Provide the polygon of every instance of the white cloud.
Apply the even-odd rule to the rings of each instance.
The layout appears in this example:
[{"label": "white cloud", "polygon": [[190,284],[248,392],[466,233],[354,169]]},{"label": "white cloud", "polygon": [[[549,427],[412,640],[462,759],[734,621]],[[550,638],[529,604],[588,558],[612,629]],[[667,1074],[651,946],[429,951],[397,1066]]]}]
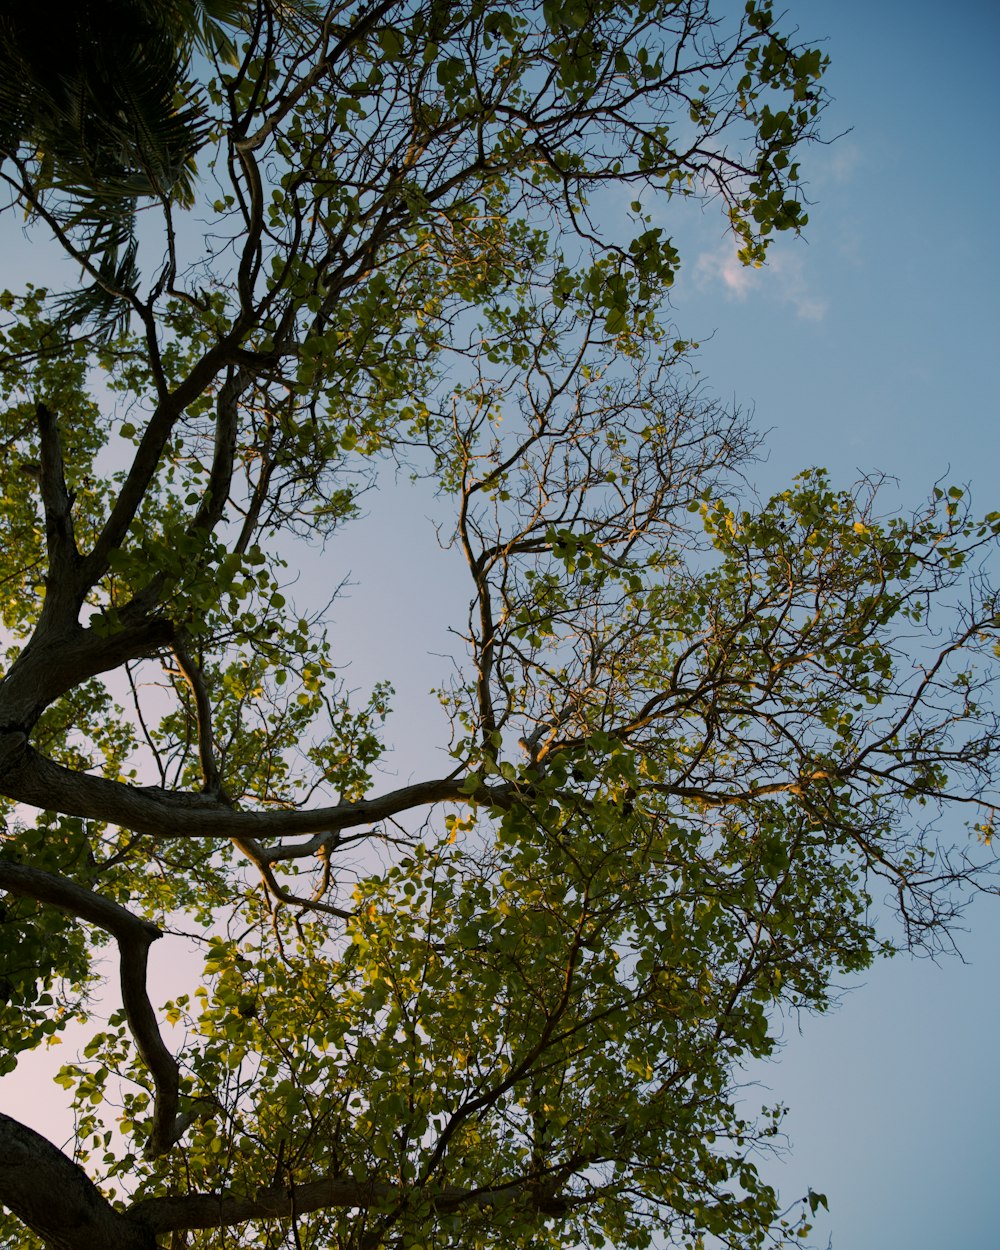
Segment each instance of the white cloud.
[{"label": "white cloud", "polygon": [[794,306],[798,316],[805,320],[818,321],[824,317],[828,308],[828,301],[810,291],[801,252],[793,252],[789,250],[776,251],[768,267],[776,280],[776,288],[780,297]]},{"label": "white cloud", "polygon": [[826,149],[827,159],[821,163],[817,160],[819,179],[827,178],[835,184],[843,185],[852,181],[856,171],[862,162],[862,151],[859,145],[847,137],[841,137]]},{"label": "white cloud", "polygon": [[792,305],[800,319],[812,321],[822,320],[828,310],[828,301],[810,291],[802,255],[780,244],[772,245],[767,266],[758,269],[745,267],[738,261],[732,241],[725,240],[717,249],[700,253],[695,262],[694,275],[697,282],[703,289],[721,283],[730,297],[742,301],[753,295],[768,294]]},{"label": "white cloud", "polygon": [[729,241],[724,241],[722,245],[714,251],[704,251],[697,257],[694,273],[695,279],[702,288],[710,286],[717,281],[721,281],[731,295],[740,300],[744,300],[756,283],[760,271],[745,267],[739,261]]}]

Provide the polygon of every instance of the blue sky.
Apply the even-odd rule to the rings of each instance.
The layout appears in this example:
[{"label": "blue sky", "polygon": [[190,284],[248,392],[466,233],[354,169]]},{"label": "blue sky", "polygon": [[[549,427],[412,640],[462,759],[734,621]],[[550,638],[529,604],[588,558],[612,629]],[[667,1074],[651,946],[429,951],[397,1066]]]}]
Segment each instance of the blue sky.
[{"label": "blue sky", "polygon": [[[939,477],[970,488],[980,511],[1000,507],[997,369],[1000,359],[997,130],[1000,119],[1000,5],[970,0],[949,5],[893,0],[818,0],[788,7],[807,37],[827,36],[833,104],[825,120],[828,133],[848,132],[830,147],[813,149],[803,163],[813,205],[805,241],[780,240],[768,270],[750,273],[736,266],[720,225],[709,213],[692,224],[687,266],[673,299],[683,334],[705,339],[698,364],[715,393],[755,407],[759,426],[769,429],[769,460],[756,476],[767,491],[807,464],[824,464],[842,485],[873,469],[897,476],[899,506],[916,505]],[[974,905],[961,946],[968,963],[896,960],[875,970],[833,1015],[790,1024],[782,1061],[763,1073],[774,1097],[788,1101],[792,1161],[767,1169],[790,1201],[811,1186],[828,1194],[832,1211],[813,1239],[836,1250],[995,1250],[1000,1077],[995,1041],[1000,1031],[1000,898]]]},{"label": "blue sky", "polygon": [[829,147],[814,147],[802,163],[813,205],[804,241],[779,239],[768,270],[753,272],[736,267],[720,223],[708,213],[697,222],[696,255],[679,281],[675,302],[685,335],[716,333],[701,354],[706,377],[721,394],[756,403],[761,424],[774,430],[770,445],[775,481],[789,468],[819,461],[848,478],[859,469],[883,468],[901,477],[907,494],[924,492],[930,480],[950,467],[953,480],[977,482],[985,503],[990,487],[990,450],[996,451],[997,279],[1000,273],[995,214],[1000,186],[996,165],[996,128],[1000,118],[1000,81],[994,61],[1000,29],[1000,9],[984,0],[960,0],[945,13],[938,4],[818,0],[790,6],[806,38],[823,37],[832,62],[827,81],[835,100],[824,121],[828,135],[844,134]]},{"label": "blue sky", "polygon": [[[756,409],[758,425],[771,431],[757,480],[766,493],[809,464],[825,464],[840,485],[879,469],[898,477],[897,505],[917,505],[939,478],[970,487],[980,511],[1000,508],[997,365],[1000,361],[997,130],[1000,125],[1000,7],[982,0],[955,0],[949,8],[916,0],[803,0],[787,6],[807,39],[824,38],[832,61],[826,133],[843,137],[808,154],[803,166],[813,204],[806,240],[780,240],[767,270],[739,270],[719,214],[664,214],[663,224],[678,237],[685,263],[673,295],[679,330],[703,341],[697,364],[714,394]],[[787,1101],[791,1159],[765,1165],[790,1202],[811,1186],[828,1194],[832,1211],[812,1240],[839,1250],[996,1250],[995,1198],[1000,1089],[995,1040],[1000,1034],[1000,899],[976,903],[962,947],[968,963],[896,960],[871,972],[827,1018],[788,1021],[783,1059],[754,1074],[770,1088],[750,1101]],[[359,588],[334,611],[344,652],[357,656],[348,683],[361,688],[386,675],[398,687],[395,764],[402,780],[440,759],[426,748],[441,722],[427,688],[447,673],[447,664],[428,655],[452,647],[442,630],[466,598],[427,532],[401,526],[392,538],[359,529],[334,557],[330,581],[378,569],[378,584]],[[17,250],[5,280],[17,283],[16,263],[31,259]]]}]

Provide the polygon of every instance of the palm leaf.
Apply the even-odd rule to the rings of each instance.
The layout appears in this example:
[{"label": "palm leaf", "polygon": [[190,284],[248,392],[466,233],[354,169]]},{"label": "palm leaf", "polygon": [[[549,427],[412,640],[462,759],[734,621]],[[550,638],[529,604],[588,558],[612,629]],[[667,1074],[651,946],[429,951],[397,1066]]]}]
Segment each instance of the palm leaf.
[{"label": "palm leaf", "polygon": [[0,14],[0,159],[20,152],[34,162],[32,198],[45,204],[80,241],[85,254],[98,262],[101,279],[96,285],[66,299],[64,312],[91,310],[105,328],[128,306],[108,291],[134,289],[139,276],[135,265],[134,224],[137,201],[148,196],[185,205],[192,203],[196,157],[208,130],[200,97],[186,85],[192,48],[233,54],[227,31],[248,8],[248,0],[171,0],[166,4],[141,0],[104,0],[97,29],[91,5],[65,2],[53,8],[15,4]]},{"label": "palm leaf", "polygon": [[130,311],[127,293],[136,289],[140,276],[136,262],[137,242],[133,233],[123,246],[108,246],[100,249],[97,280],[57,299],[57,323],[70,327],[88,323],[95,338],[106,342],[127,328]]}]

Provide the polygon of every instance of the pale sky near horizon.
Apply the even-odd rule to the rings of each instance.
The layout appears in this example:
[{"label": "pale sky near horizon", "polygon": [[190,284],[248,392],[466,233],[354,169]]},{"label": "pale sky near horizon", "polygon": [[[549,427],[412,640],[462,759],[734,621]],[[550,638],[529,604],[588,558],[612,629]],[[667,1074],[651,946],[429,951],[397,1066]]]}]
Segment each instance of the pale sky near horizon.
[{"label": "pale sky near horizon", "polygon": [[[786,6],[807,40],[826,37],[832,105],[824,128],[839,140],[809,153],[803,163],[813,204],[805,241],[780,240],[767,270],[740,270],[718,213],[690,214],[678,234],[684,265],[672,297],[681,334],[703,340],[697,366],[716,395],[756,408],[757,425],[771,431],[756,479],[766,494],[808,465],[824,464],[841,486],[872,470],[896,475],[898,506],[917,505],[939,478],[970,487],[979,511],[1000,508],[1000,444],[996,374],[1000,356],[997,131],[1000,126],[1000,6],[983,0],[957,0],[948,8],[920,0],[789,0]],[[968,963],[894,960],[855,982],[839,1009],[820,1019],[789,1020],[782,1059],[753,1075],[770,1086],[750,1102],[787,1101],[791,1160],[764,1165],[789,1203],[811,1187],[828,1194],[832,1214],[819,1220],[810,1244],[835,1250],[998,1250],[996,1178],[1000,1091],[996,1040],[1000,1034],[1000,899],[982,899],[972,908],[962,948]],[[376,560],[382,564],[381,590],[361,585],[334,613],[344,642],[365,637],[349,681],[361,689],[384,675],[393,678],[402,710],[396,740],[419,737],[433,711],[426,691],[447,666],[399,649],[400,614],[425,652],[448,649],[429,640],[451,604],[434,602],[437,572],[447,561],[423,535],[400,534],[390,546],[360,534],[346,546],[357,579]],[[407,780],[416,755],[399,750],[400,785]],[[672,233],[677,222],[671,205],[661,223]]]}]

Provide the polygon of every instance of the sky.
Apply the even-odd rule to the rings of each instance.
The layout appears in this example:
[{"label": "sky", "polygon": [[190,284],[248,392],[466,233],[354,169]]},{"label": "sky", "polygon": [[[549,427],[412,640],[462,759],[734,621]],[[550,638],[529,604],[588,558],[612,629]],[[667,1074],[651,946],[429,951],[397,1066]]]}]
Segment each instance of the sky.
[{"label": "sky", "polygon": [[[892,497],[899,507],[916,506],[938,479],[969,487],[978,511],[1000,508],[997,364],[1000,359],[997,130],[1000,123],[1000,79],[994,62],[1000,42],[1000,7],[982,0],[956,0],[948,7],[915,0],[796,0],[786,6],[808,40],[823,39],[832,62],[827,81],[834,98],[823,127],[836,142],[812,150],[802,162],[812,206],[805,240],[780,240],[765,270],[739,269],[720,216],[711,210],[680,219],[671,205],[660,223],[676,236],[685,262],[672,297],[680,332],[703,343],[695,363],[713,394],[754,409],[758,426],[771,432],[755,479],[767,493],[807,466],[821,463],[843,487],[865,472],[884,471],[899,480]],[[996,1164],[1000,1119],[1000,1084],[995,1041],[1000,1034],[1000,899],[981,899],[969,910],[960,959],[913,961],[902,955],[849,984],[838,1008],[822,1018],[789,1019],[781,1059],[747,1075],[767,1087],[746,1092],[750,1105],[786,1101],[790,1158],[765,1162],[764,1172],[790,1202],[812,1188],[828,1195],[832,1213],[819,1221],[811,1243],[836,1250],[996,1250]],[[348,683],[361,689],[386,676],[397,686],[394,765],[401,785],[429,758],[413,743],[433,741],[442,723],[428,688],[447,674],[445,628],[466,599],[450,572],[452,563],[420,525],[399,525],[391,538],[361,528],[328,578],[333,585],[350,569],[360,584],[335,607],[335,640],[353,660]],[[396,484],[399,510],[411,504],[419,522],[423,501]],[[366,568],[380,574],[369,586],[362,580]]]},{"label": "sky", "polygon": [[[837,484],[848,485],[864,472],[882,471],[897,477],[899,506],[918,505],[938,478],[969,488],[979,511],[1000,507],[997,369],[1000,359],[997,127],[1000,122],[1000,82],[995,59],[1000,40],[1000,5],[962,0],[946,7],[917,0],[817,0],[788,6],[807,38],[826,37],[832,104],[823,127],[837,142],[811,151],[802,162],[812,206],[804,240],[781,240],[764,271],[740,269],[719,223],[706,214],[695,223],[673,304],[684,335],[703,339],[698,365],[717,395],[755,408],[758,426],[769,430],[769,458],[756,477],[768,492],[806,465],[825,464]],[[971,908],[960,945],[966,962],[895,959],[862,978],[832,1014],[789,1024],[781,1060],[754,1074],[791,1107],[786,1123],[793,1157],[766,1170],[790,1202],[811,1187],[828,1194],[831,1210],[810,1241],[839,1250],[995,1250],[1000,1088],[996,1041],[1000,1031],[1000,899],[990,898]]]},{"label": "sky", "polygon": [[[763,271],[740,268],[720,215],[712,209],[683,216],[672,202],[657,221],[677,240],[684,263],[672,295],[678,330],[702,343],[695,363],[711,393],[755,411],[757,427],[770,431],[754,480],[763,494],[780,489],[806,466],[821,465],[845,488],[867,473],[889,473],[886,507],[918,507],[939,479],[968,488],[979,512],[1000,508],[1000,404],[996,395],[1000,349],[997,131],[1000,126],[1000,4],[958,0],[947,9],[917,0],[806,0],[786,5],[807,40],[821,40],[832,61],[826,80],[834,99],[822,127],[835,142],[809,150],[802,163],[812,207],[803,239],[780,239]],[[780,1059],[747,1074],[764,1087],[747,1090],[748,1108],[784,1101],[789,1155],[761,1166],[789,1204],[812,1188],[828,1195],[831,1211],[818,1215],[810,1246],[843,1250],[997,1250],[996,1160],[1000,1143],[1000,897],[972,904],[959,937],[962,955],[934,963],[901,955],[846,984],[839,1006],[821,1018],[789,1019]],[[355,653],[349,679],[363,686],[389,672],[397,689],[396,741],[429,740],[436,710],[427,688],[448,670],[432,653],[447,650],[441,630],[467,598],[451,577],[451,560],[428,545],[417,524],[397,527],[390,542],[361,533],[350,562],[362,582],[333,610],[345,640],[365,632],[366,654]],[[396,752],[402,784],[417,759],[410,748]],[[414,650],[400,651],[400,613]],[[363,570],[379,567],[378,586],[364,584]],[[403,509],[406,482],[394,484]]]}]

